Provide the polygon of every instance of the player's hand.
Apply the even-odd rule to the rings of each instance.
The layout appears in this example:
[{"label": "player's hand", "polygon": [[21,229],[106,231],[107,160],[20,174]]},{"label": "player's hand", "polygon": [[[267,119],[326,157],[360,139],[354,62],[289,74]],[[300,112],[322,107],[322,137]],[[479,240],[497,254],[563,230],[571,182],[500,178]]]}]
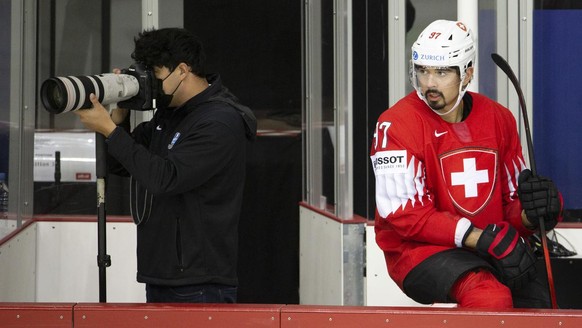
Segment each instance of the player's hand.
[{"label": "player's hand", "polygon": [[553,229],[561,219],[562,207],[562,200],[559,191],[551,179],[535,175],[527,168],[519,174],[518,181],[518,195],[523,209],[531,227],[535,229],[539,228],[539,217],[543,218],[546,231]]},{"label": "player's hand", "polygon": [[496,273],[502,283],[503,283],[513,290],[522,288],[535,278],[537,272],[535,266],[536,258],[532,249],[513,227],[506,222],[500,222],[500,223],[488,225],[483,231],[477,243],[476,249],[479,255],[487,259],[497,271]]}]

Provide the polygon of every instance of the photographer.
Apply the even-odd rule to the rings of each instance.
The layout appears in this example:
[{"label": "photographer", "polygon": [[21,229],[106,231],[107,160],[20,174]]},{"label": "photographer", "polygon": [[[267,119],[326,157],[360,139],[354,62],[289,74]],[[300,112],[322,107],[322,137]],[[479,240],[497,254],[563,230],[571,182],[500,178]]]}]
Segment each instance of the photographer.
[{"label": "photographer", "polygon": [[255,138],[257,121],[251,111],[240,103],[222,84],[218,74],[205,75],[203,66],[204,52],[198,39],[186,30],[177,28],[162,29],[145,31],[137,37],[132,59],[152,69],[162,85],[164,96],[158,100],[157,110],[151,121],[142,123],[129,134],[120,124],[127,119],[127,110],[117,109],[111,114],[91,94],[92,109],[78,110],[74,112],[88,129],[101,133],[107,138],[108,152],[117,163],[110,163],[110,172],[130,174],[131,178],[131,212],[137,225],[137,280],[146,284],[146,302],[236,303],[238,228],[245,174],[246,142]]}]

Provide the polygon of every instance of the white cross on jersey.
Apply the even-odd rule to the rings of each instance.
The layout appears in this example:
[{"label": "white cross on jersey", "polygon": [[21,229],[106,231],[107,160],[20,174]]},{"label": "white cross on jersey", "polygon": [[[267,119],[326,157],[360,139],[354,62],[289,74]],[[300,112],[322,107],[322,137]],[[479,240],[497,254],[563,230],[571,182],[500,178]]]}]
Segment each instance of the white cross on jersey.
[{"label": "white cross on jersey", "polygon": [[489,183],[488,170],[476,170],[476,162],[475,158],[464,158],[463,161],[463,172],[457,172],[451,173],[451,183],[453,186],[460,185],[464,185],[465,189],[465,198],[478,197],[477,187],[479,183]]}]

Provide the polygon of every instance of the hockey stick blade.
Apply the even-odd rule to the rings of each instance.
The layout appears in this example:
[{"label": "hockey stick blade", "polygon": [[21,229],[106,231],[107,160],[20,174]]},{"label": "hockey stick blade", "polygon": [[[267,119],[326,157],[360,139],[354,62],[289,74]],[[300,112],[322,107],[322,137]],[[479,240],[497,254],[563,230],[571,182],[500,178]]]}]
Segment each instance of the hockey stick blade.
[{"label": "hockey stick blade", "polygon": [[[533,175],[537,175],[533,146],[525,100],[522,89],[516,76],[506,60],[496,53],[492,53],[491,56],[496,65],[504,72],[512,83],[518,95],[520,106],[525,127],[526,137],[531,170]],[[556,310],[558,308],[552,271],[546,236],[545,225],[543,217],[539,217],[539,222],[540,234],[542,242],[542,246],[547,274],[548,281],[548,285],[552,307]]]}]

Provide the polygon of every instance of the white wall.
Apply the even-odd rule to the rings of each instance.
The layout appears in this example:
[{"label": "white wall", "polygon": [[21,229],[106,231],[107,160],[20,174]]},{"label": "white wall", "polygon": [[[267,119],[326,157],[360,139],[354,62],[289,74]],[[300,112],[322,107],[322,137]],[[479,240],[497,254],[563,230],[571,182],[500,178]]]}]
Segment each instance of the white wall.
[{"label": "white wall", "polygon": [[343,287],[342,226],[339,222],[300,206],[300,282],[300,304],[335,305],[343,305]]},{"label": "white wall", "polygon": [[[99,302],[99,291],[97,258],[97,222],[56,222],[42,221],[31,224],[0,247],[0,302]],[[302,304],[343,305],[343,266],[342,223],[333,220],[308,210],[302,209],[300,228],[303,242],[300,247],[300,292]],[[145,285],[136,282],[136,240],[135,225],[131,222],[109,222],[107,226],[107,253],[112,257],[112,266],[107,269],[107,302],[119,302],[140,303],[145,302]],[[373,226],[366,226],[366,240],[365,259],[367,276],[364,283],[365,306],[420,306],[404,294],[388,276],[383,255],[376,243]],[[570,228],[558,228],[559,242],[567,248],[579,252],[574,258],[582,258],[582,229]]]},{"label": "white wall", "polygon": [[370,225],[366,227],[366,239],[367,243],[366,248],[366,305],[371,306],[421,306],[421,304],[414,301],[404,294],[396,284],[389,276],[384,258],[383,253],[376,243],[375,238],[374,226]]},{"label": "white wall", "polygon": [[[99,302],[99,270],[97,264],[97,222],[35,222],[0,247],[0,302]],[[145,286],[136,282],[136,242],[135,225],[130,222],[107,223],[107,253],[112,257],[112,265],[106,269],[107,281],[107,302],[145,302]]]},{"label": "white wall", "polygon": [[32,225],[23,230],[16,236],[0,246],[0,302],[30,302],[35,300],[35,279],[36,257],[36,243],[37,229],[36,225]]}]

